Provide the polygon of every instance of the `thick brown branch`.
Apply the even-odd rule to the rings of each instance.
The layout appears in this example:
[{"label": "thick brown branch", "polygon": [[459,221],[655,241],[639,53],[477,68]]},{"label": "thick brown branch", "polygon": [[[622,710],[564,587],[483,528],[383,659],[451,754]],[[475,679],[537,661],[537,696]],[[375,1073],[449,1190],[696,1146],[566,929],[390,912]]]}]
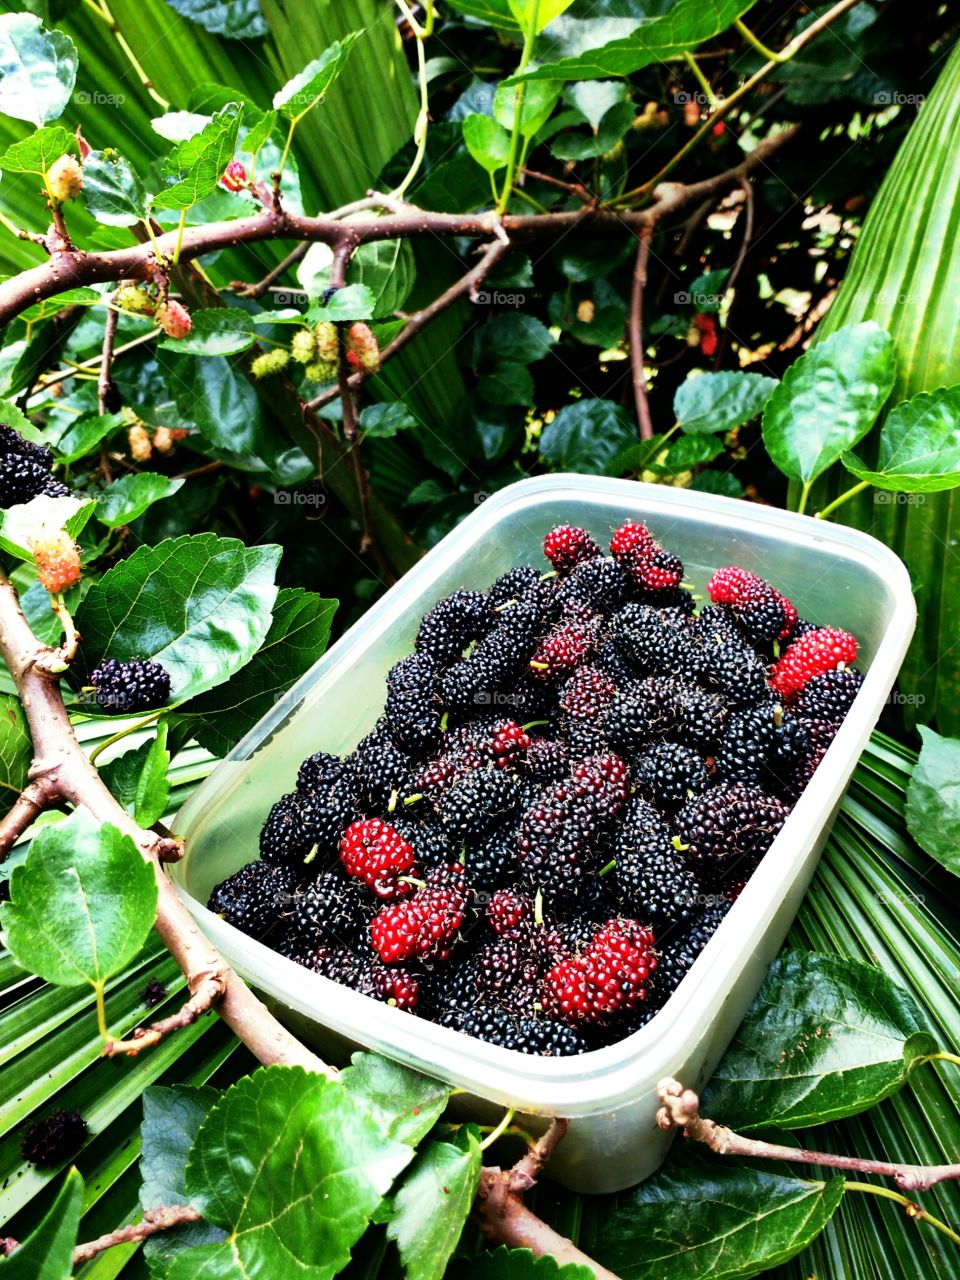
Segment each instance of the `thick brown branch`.
[{"label": "thick brown branch", "polygon": [[0,862],[4,859],[9,851],[42,812],[51,805],[52,801],[45,788],[38,782],[30,782],[18,797],[13,806],[0,821]]},{"label": "thick brown branch", "polygon": [[143,1218],[138,1222],[122,1227],[86,1243],[76,1245],[73,1256],[73,1266],[78,1267],[107,1249],[120,1244],[140,1242],[160,1232],[182,1225],[198,1221],[201,1215],[198,1210],[189,1205],[171,1205],[145,1211]]},{"label": "thick brown branch", "polygon": [[[480,260],[473,268],[425,307],[410,317],[402,330],[381,352],[381,365],[397,353],[433,319],[464,296],[475,297],[479,286],[499,260],[508,252],[510,245],[498,239],[486,247]],[[319,409],[339,396],[341,392],[339,386],[329,390],[308,403],[307,407],[312,410]],[[355,390],[371,375],[363,370],[352,372],[349,379],[350,388]]]},{"label": "thick brown branch", "polygon": [[[357,245],[392,239],[404,239],[428,235],[479,237],[522,237],[546,233],[557,235],[579,225],[638,230],[714,193],[728,189],[795,135],[795,127],[763,141],[737,167],[694,184],[664,183],[653,192],[654,203],[644,209],[619,212],[602,207],[527,216],[508,215],[500,219],[493,210],[475,214],[448,214],[411,209],[381,217],[371,217],[350,222],[347,234]],[[28,306],[69,288],[128,277],[142,278],[155,258],[154,245],[142,244],[123,249],[89,254],[73,248],[59,253],[51,260],[0,284],[0,326],[5,325]],[[185,229],[178,261],[185,262],[217,250],[271,240],[324,242],[334,247],[345,239],[345,223],[329,216],[308,217],[270,208],[247,218]],[[157,248],[162,257],[172,258],[178,235],[173,231],[157,236]]]},{"label": "thick brown branch", "polygon": [[645,225],[639,230],[637,250],[633,275],[628,327],[632,379],[639,432],[642,440],[650,440],[654,434],[647,393],[647,382],[644,362],[642,320],[644,291],[647,283],[650,246],[653,233],[653,225]]},{"label": "thick brown branch", "polygon": [[262,1062],[298,1064],[315,1071],[330,1072],[330,1068],[291,1035],[242,981],[202,934],[160,866],[161,857],[177,842],[140,828],[109,791],[78,742],[63,701],[57,680],[42,672],[39,660],[56,652],[36,640],[21,611],[16,592],[4,574],[0,573],[0,652],[16,684],[32,736],[34,751],[33,779],[46,797],[87,809],[98,821],[111,824],[130,836],[153,865],[159,890],[156,930],[185,975],[191,991],[204,975],[215,975],[224,991],[217,1007],[226,1022]]},{"label": "thick brown branch", "polygon": [[211,1010],[224,994],[223,981],[220,972],[212,972],[195,976],[191,984],[192,996],[176,1013],[154,1023],[148,1029],[138,1028],[129,1040],[110,1042],[103,1049],[105,1056],[115,1056],[122,1053],[135,1056],[144,1049],[154,1046],[169,1034],[193,1024],[200,1017]]},{"label": "thick brown branch", "polygon": [[672,1078],[665,1078],[658,1083],[658,1092],[662,1105],[657,1114],[657,1123],[662,1130],[681,1129],[686,1137],[702,1143],[718,1154],[758,1158],[776,1159],[795,1164],[807,1164],[890,1177],[903,1189],[923,1192],[940,1182],[960,1178],[960,1164],[925,1166],[850,1157],[771,1143],[743,1136],[716,1122],[699,1116],[699,1096]]}]

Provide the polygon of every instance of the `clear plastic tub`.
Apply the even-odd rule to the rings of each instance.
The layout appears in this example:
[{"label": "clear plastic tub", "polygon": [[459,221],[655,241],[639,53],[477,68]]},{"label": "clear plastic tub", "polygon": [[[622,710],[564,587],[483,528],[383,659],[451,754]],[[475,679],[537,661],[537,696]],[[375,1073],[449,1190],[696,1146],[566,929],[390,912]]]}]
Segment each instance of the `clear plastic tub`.
[{"label": "clear plastic tub", "polygon": [[[180,812],[174,830],[186,837],[187,855],[170,871],[189,908],[211,940],[293,1028],[334,1062],[358,1046],[370,1048],[464,1089],[467,1113],[487,1121],[507,1105],[529,1117],[563,1115],[573,1121],[551,1164],[551,1175],[575,1190],[603,1193],[633,1185],[658,1167],[669,1141],[655,1126],[656,1082],[669,1073],[697,1089],[706,1081],[744,1015],[785,935],[816,866],[832,817],[893,683],[915,626],[916,612],[906,567],[888,548],[858,531],[723,497],[633,482],[574,475],[555,475],[518,482],[488,499],[381,598],[276,705],[209,777]],[[436,600],[459,587],[483,588],[515,563],[540,562],[543,535],[556,522],[581,524],[601,536],[628,516],[640,519],[686,564],[687,576],[701,593],[713,568],[735,562],[760,573],[789,595],[803,616],[850,630],[860,639],[865,683],[825,759],[753,877],[672,998],[648,1025],[618,1044],[574,1058],[544,1059],[497,1048],[368,999],[284,959],[214,916],[203,906],[213,886],[256,855],[259,828],[274,799],[293,788],[300,760],[316,750],[344,753],[372,728],[383,707],[385,675],[395,660],[410,651],[420,617]]]}]

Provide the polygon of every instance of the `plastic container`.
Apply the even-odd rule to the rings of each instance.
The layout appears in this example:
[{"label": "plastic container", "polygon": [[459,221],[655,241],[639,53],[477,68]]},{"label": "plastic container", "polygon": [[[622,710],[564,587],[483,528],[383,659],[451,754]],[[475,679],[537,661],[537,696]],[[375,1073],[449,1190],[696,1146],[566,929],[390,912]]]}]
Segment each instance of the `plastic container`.
[{"label": "plastic container", "polygon": [[[604,1193],[634,1184],[658,1168],[670,1140],[654,1126],[657,1081],[669,1073],[698,1089],[710,1075],[749,1006],[796,913],[851,773],[891,688],[914,628],[916,613],[907,570],[892,552],[864,533],[774,509],[691,491],[576,475],[557,475],[520,481],[488,499],[377,602],[238,745],[181,810],[174,829],[186,837],[187,855],[170,871],[190,910],[216,946],[289,1024],[333,1062],[362,1045],[468,1091],[459,1101],[473,1117],[489,1121],[510,1105],[527,1117],[561,1115],[572,1119],[570,1131],[551,1162],[550,1175],[575,1190]],[[273,800],[293,787],[299,762],[316,749],[344,753],[372,728],[383,706],[385,674],[397,658],[410,651],[420,617],[440,597],[459,587],[485,587],[512,564],[541,561],[542,536],[556,522],[583,525],[601,536],[628,516],[640,519],[686,564],[687,576],[701,593],[713,568],[734,562],[761,573],[790,596],[804,617],[850,629],[861,641],[865,683],[820,768],[747,886],[676,992],[651,1023],[616,1045],[571,1058],[544,1059],[494,1047],[368,999],[298,966],[224,923],[203,906],[213,885],[257,855],[258,831]]]}]

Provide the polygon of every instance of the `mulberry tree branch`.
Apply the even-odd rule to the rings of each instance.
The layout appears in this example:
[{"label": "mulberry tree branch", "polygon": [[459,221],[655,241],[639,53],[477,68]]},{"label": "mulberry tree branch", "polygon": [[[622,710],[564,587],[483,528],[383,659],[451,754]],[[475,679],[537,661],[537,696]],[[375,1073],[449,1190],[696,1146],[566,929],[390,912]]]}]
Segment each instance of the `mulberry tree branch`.
[{"label": "mulberry tree branch", "polygon": [[79,1267],[107,1249],[120,1244],[141,1242],[158,1233],[174,1227],[198,1221],[202,1215],[191,1205],[170,1205],[145,1211],[143,1218],[76,1247],[73,1256],[73,1267]]},{"label": "mulberry tree branch", "polygon": [[780,1160],[795,1164],[807,1164],[890,1177],[903,1189],[920,1192],[926,1191],[942,1181],[960,1179],[960,1164],[926,1166],[874,1160],[815,1151],[763,1141],[746,1137],[714,1121],[700,1116],[698,1095],[692,1090],[685,1089],[679,1081],[668,1077],[658,1083],[658,1094],[662,1105],[657,1114],[657,1124],[663,1130],[680,1129],[687,1138],[702,1143],[718,1154]]}]

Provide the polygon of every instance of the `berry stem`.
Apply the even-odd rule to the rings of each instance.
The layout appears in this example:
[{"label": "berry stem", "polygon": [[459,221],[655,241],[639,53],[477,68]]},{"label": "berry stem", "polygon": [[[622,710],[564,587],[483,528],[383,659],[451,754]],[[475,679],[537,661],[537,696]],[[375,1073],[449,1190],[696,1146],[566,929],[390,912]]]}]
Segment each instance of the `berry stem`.
[{"label": "berry stem", "polygon": [[[503,187],[497,207],[497,212],[502,215],[507,209],[515,180],[520,143],[523,108],[525,93],[525,82],[521,81],[516,87],[514,93],[514,119],[510,137],[505,179]],[[517,74],[523,74],[531,58],[538,26],[540,0],[533,0]]]},{"label": "berry stem", "polygon": [[785,55],[771,49],[760,40],[741,20],[737,19],[734,23],[735,28],[749,45],[763,57],[767,60],[776,63],[781,63],[788,60],[789,55]]},{"label": "berry stem", "polygon": [[870,487],[870,481],[862,481],[842,493],[815,514],[817,519],[827,519],[836,509],[861,492]]},{"label": "berry stem", "polygon": [[176,236],[176,240],[172,257],[172,264],[177,265],[179,261],[188,210],[187,208],[182,208],[180,214]]},{"label": "berry stem", "polygon": [[80,636],[76,630],[71,614],[65,603],[62,593],[57,593],[51,597],[51,607],[61,624],[64,634],[64,642],[59,651],[59,657],[68,665],[76,655]]},{"label": "berry stem", "polygon": [[492,1130],[480,1145],[480,1150],[485,1150],[498,1140],[511,1125],[516,1113],[513,1108],[507,1110],[501,1120]]},{"label": "berry stem", "polygon": [[805,513],[812,486],[812,481],[808,481],[803,484],[797,508],[797,514],[803,514]]},{"label": "berry stem", "polygon": [[93,984],[96,1001],[96,1009],[98,1030],[106,1045],[110,1043],[112,1039],[106,1021],[104,986],[103,981],[98,981]]},{"label": "berry stem", "polygon": [[701,69],[694,56],[689,51],[685,51],[683,55],[684,60],[702,89],[708,105],[711,110],[716,110],[719,102],[709,81]]},{"label": "berry stem", "polygon": [[175,705],[167,706],[156,710],[129,725],[96,745],[90,753],[89,757],[90,763],[95,763],[102,753],[110,747],[130,735],[146,727],[173,709]]}]

